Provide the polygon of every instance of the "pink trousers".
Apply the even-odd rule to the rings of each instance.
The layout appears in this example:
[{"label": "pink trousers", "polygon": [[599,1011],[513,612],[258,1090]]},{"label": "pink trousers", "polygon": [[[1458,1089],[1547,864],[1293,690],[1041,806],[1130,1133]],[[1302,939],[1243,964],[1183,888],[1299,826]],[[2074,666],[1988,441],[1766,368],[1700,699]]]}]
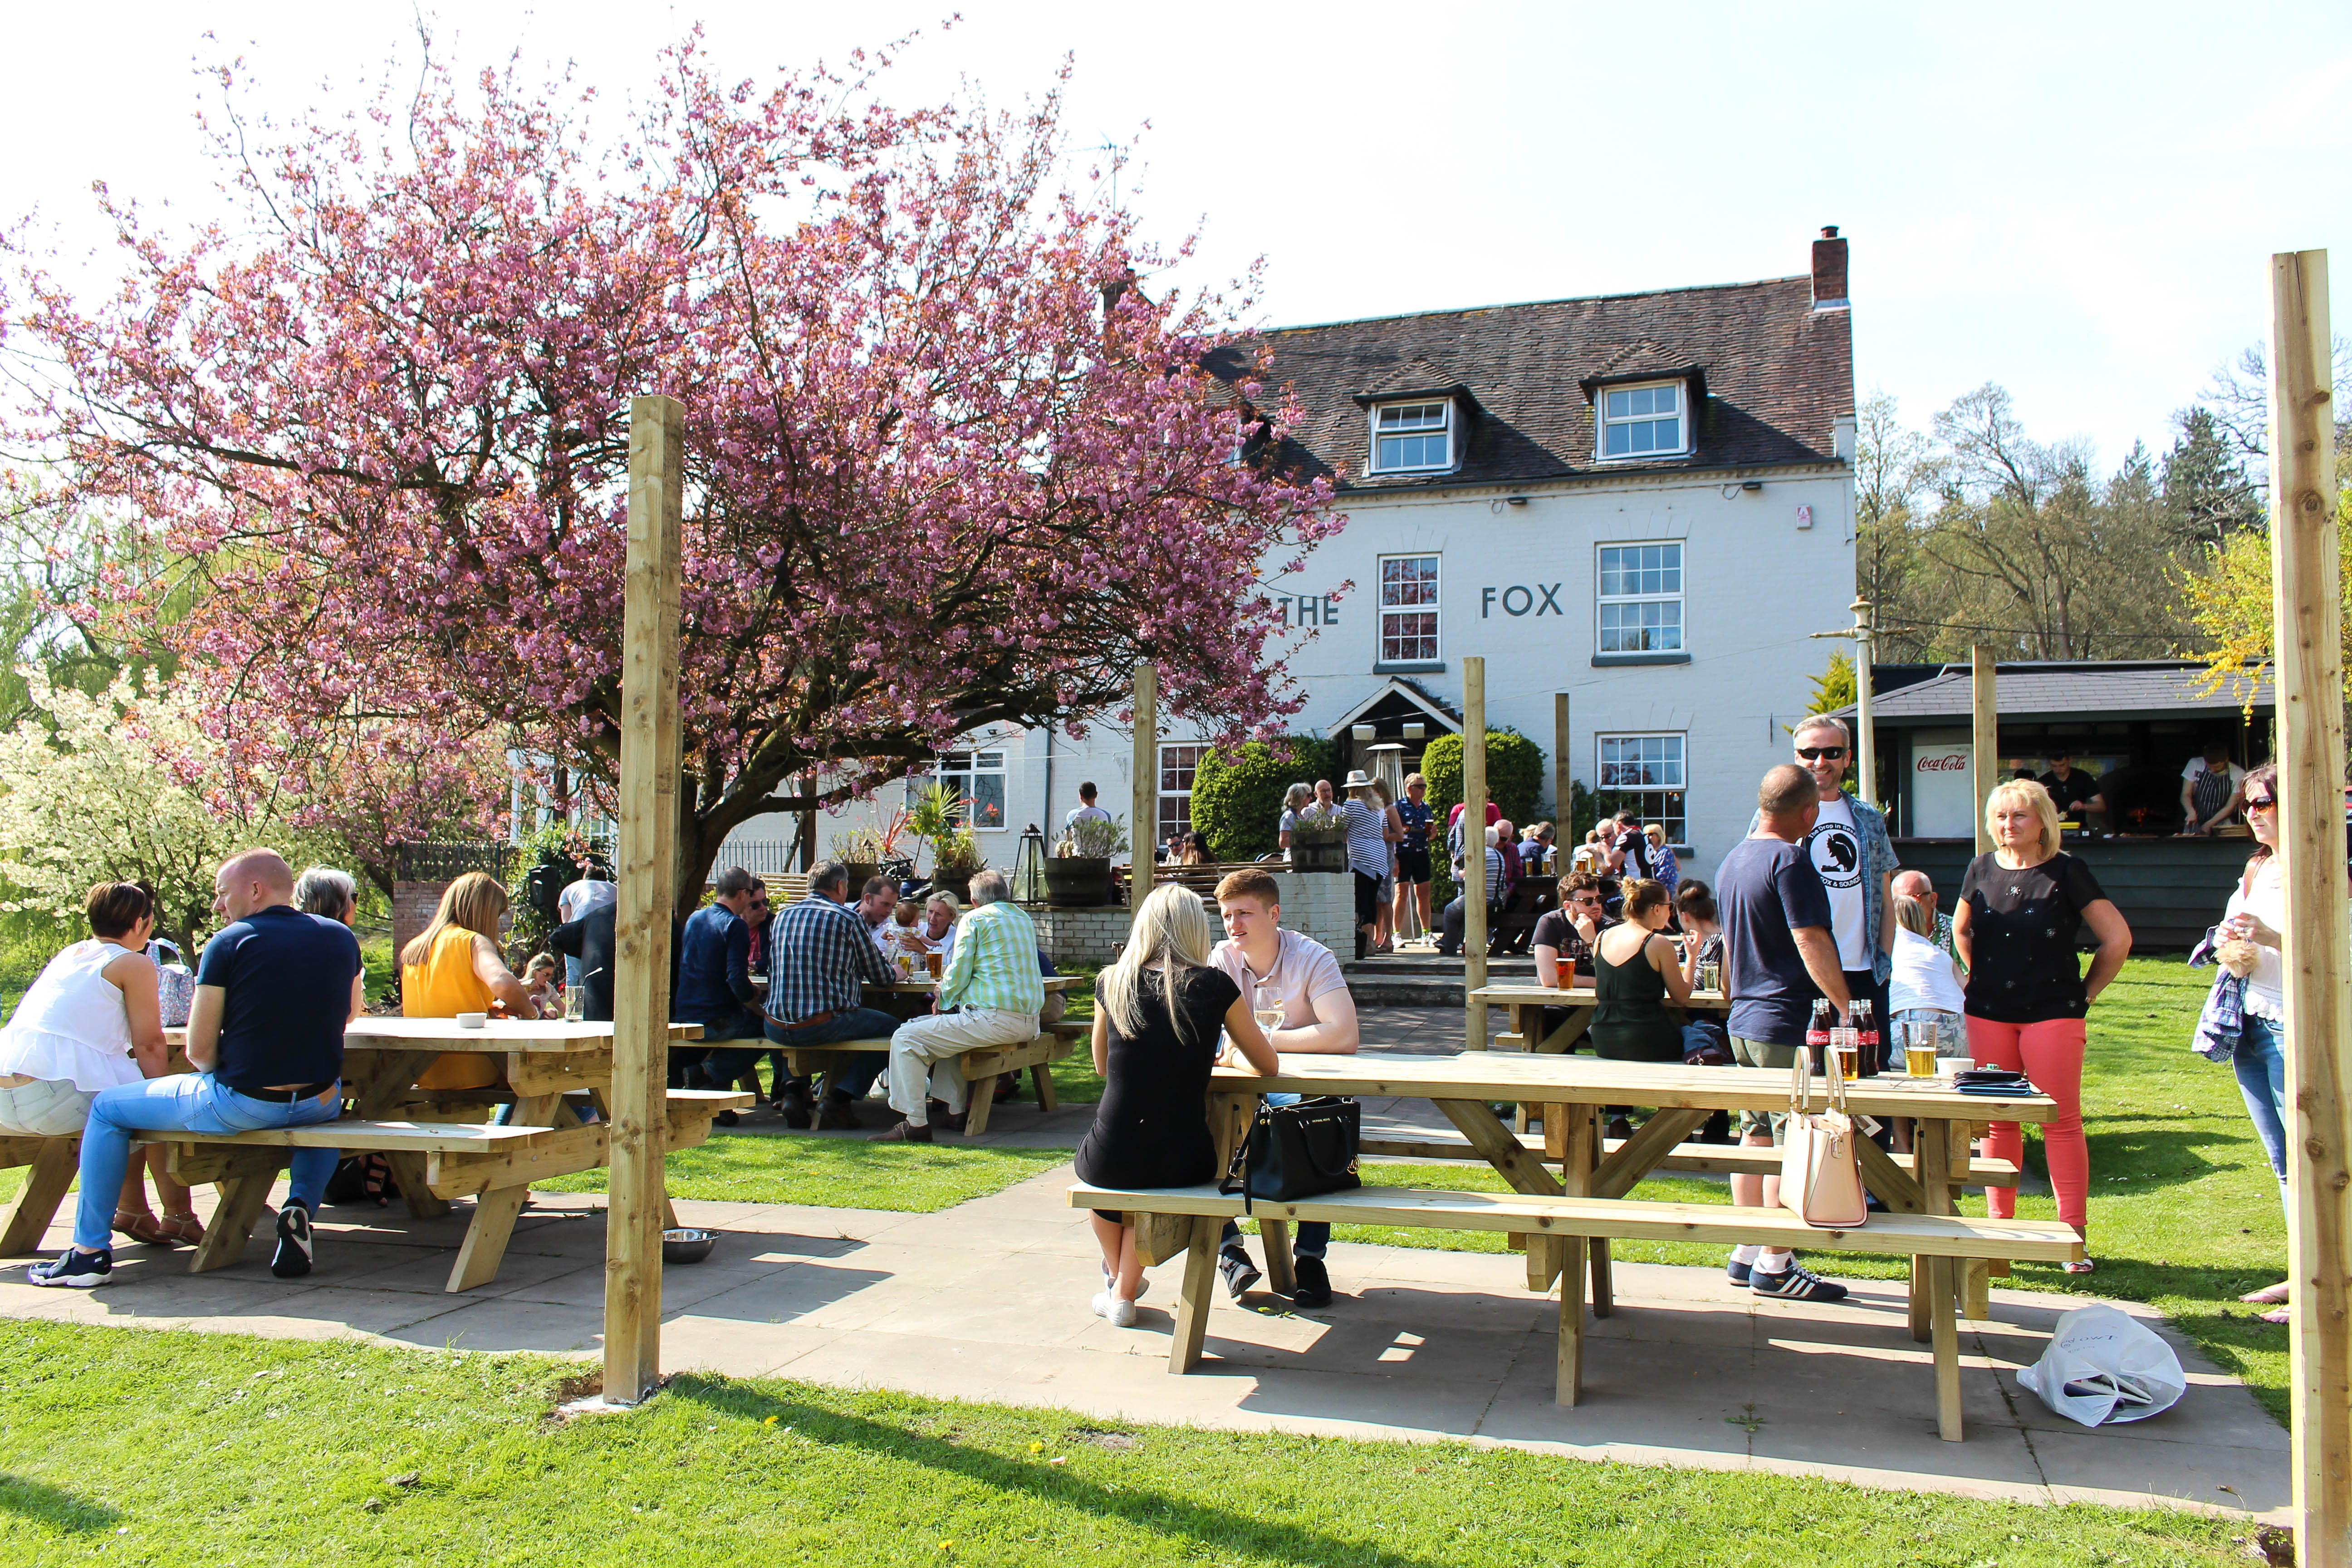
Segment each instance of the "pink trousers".
[{"label": "pink trousers", "polygon": [[[2081,1080],[2087,1035],[2084,1018],[2059,1018],[2027,1024],[1996,1022],[1969,1015],[1966,1020],[1970,1056],[1977,1064],[2024,1071],[2034,1086],[2056,1102],[2058,1118],[2042,1125],[2046,1161],[2060,1219],[2082,1231],[2086,1218],[2088,1161],[2080,1108]],[[1993,1122],[1985,1148],[1989,1156],[2022,1164],[2022,1134],[2018,1122]],[[2008,1218],[2015,1215],[2015,1188],[1987,1188],[1988,1210],[1992,1218]]]}]

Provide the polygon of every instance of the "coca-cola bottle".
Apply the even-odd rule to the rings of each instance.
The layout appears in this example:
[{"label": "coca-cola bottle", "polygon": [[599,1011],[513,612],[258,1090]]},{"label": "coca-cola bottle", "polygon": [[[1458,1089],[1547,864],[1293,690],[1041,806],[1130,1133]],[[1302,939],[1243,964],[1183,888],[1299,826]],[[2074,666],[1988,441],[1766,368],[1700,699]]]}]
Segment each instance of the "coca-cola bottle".
[{"label": "coca-cola bottle", "polygon": [[1853,1026],[1857,1033],[1857,1077],[1875,1076],[1880,1067],[1881,1038],[1872,1001],[1856,997],[1852,1003]]},{"label": "coca-cola bottle", "polygon": [[1812,1065],[1817,1069],[1822,1068],[1826,1053],[1831,1044],[1831,1033],[1834,1021],[1834,1008],[1825,997],[1817,997],[1813,1004],[1806,1036],[1806,1047]]}]

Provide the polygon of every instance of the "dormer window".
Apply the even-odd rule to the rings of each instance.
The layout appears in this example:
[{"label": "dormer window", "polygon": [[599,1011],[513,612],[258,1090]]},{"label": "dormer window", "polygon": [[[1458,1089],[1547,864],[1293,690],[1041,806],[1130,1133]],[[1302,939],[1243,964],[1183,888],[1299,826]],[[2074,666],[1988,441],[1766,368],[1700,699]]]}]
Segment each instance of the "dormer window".
[{"label": "dormer window", "polygon": [[1684,382],[1669,381],[1643,384],[1610,386],[1601,389],[1599,400],[1599,457],[1603,460],[1682,456],[1689,451],[1688,398]]},{"label": "dormer window", "polygon": [[1454,405],[1449,399],[1375,405],[1372,409],[1372,474],[1391,474],[1443,470],[1454,467]]}]

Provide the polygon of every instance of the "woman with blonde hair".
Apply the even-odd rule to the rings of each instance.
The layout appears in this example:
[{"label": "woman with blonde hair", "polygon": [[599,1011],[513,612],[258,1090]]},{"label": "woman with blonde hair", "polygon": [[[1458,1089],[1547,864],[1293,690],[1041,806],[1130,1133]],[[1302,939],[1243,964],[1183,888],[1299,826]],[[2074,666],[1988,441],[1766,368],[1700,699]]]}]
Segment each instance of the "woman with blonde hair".
[{"label": "woman with blonde hair", "polygon": [[[527,987],[507,966],[497,938],[510,903],[506,889],[486,872],[463,873],[446,888],[432,921],[401,951],[403,1016],[447,1019],[468,1012],[499,1013],[517,1018],[535,1018],[539,1013]],[[489,1057],[478,1053],[444,1053],[416,1079],[418,1088],[440,1089],[476,1089],[495,1084],[499,1074]]]},{"label": "woman with blonde hair", "polygon": [[[2127,923],[2082,859],[2062,851],[2058,814],[2047,791],[2036,781],[2013,781],[1996,785],[1987,799],[1986,820],[1996,847],[1969,865],[1952,916],[1955,944],[1968,974],[1964,995],[1969,1054],[1978,1065],[2021,1070],[2058,1105],[2058,1118],[2042,1125],[2044,1153],[2060,1218],[2085,1237],[2089,1167],[2080,1107],[2087,1008],[2118,973],[2133,944]],[[2023,1139],[2018,1122],[1994,1122],[1985,1146],[1989,1157],[2021,1162]],[[1990,1188],[1987,1202],[1992,1218],[2014,1216],[2015,1188]],[[2086,978],[2078,961],[2078,933],[2086,923],[2099,942]],[[2064,1265],[2069,1273],[2090,1273],[2094,1264],[2087,1258]]]},{"label": "woman with blonde hair", "polygon": [[[1143,902],[1129,942],[1117,961],[1098,975],[1092,1047],[1095,1068],[1107,1079],[1094,1123],[1076,1155],[1079,1179],[1110,1188],[1153,1188],[1193,1185],[1214,1180],[1220,1174],[1204,1107],[1211,1072],[1221,1058],[1221,1026],[1243,1060],[1262,1076],[1276,1071],[1276,1053],[1252,1014],[1251,1001],[1222,969],[1211,964],[1212,933],[1201,895],[1172,882],[1156,889]],[[1118,1211],[1095,1211],[1091,1223],[1102,1252],[1105,1289],[1094,1297],[1094,1310],[1118,1326],[1131,1326],[1143,1281],[1133,1229]]]}]

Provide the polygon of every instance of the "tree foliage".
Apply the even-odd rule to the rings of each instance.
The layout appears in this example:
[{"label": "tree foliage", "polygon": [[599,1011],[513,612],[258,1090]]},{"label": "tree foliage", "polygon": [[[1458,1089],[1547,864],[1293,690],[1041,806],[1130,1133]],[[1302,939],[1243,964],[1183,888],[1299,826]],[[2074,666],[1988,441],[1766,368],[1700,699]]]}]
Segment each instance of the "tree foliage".
[{"label": "tree foliage", "polygon": [[[1545,785],[1546,753],[1535,742],[1514,729],[1488,730],[1486,740],[1487,794],[1506,819],[1521,826],[1537,821]],[[1424,751],[1420,769],[1428,782],[1428,798],[1441,825],[1446,822],[1455,805],[1463,800],[1464,742],[1460,734],[1444,734],[1431,741]]]},{"label": "tree foliage", "polygon": [[[2266,531],[2248,530],[2233,534],[2210,551],[2210,570],[2189,582],[2189,595],[2197,626],[2210,641],[2209,671],[2219,688],[2251,699],[2254,681],[2269,666],[2274,651],[2274,595],[2271,541]],[[2339,489],[2336,511],[2347,701],[2352,701],[2352,485]]]},{"label": "tree foliage", "polygon": [[1208,837],[1211,856],[1220,861],[1250,861],[1279,847],[1279,822],[1285,795],[1291,784],[1331,777],[1335,747],[1329,740],[1293,736],[1219,748],[1204,755],[1196,769],[1191,803],[1192,825]]},{"label": "tree foliage", "polygon": [[[438,800],[457,780],[434,760],[520,742],[611,786],[622,720],[619,652],[630,395],[658,389],[685,404],[688,485],[681,656],[686,763],[676,882],[685,908],[723,837],[794,775],[823,769],[834,802],[896,776],[974,725],[1061,722],[1118,706],[1138,659],[1158,661],[1169,706],[1238,732],[1297,707],[1267,641],[1282,622],[1255,583],[1288,571],[1332,527],[1327,485],[1228,458],[1252,420],[1279,430],[1293,410],[1246,370],[1229,386],[1201,368],[1248,300],[1147,290],[1162,257],[1116,206],[1055,185],[1059,97],[1013,117],[966,107],[894,110],[872,90],[881,61],[847,79],[809,69],[768,86],[727,82],[691,41],[667,53],[660,92],[625,134],[593,113],[593,92],[487,72],[470,94],[436,65],[407,102],[388,96],[346,123],[313,119],[275,147],[240,121],[215,138],[236,220],[177,243],[110,196],[126,267],[121,288],[87,305],[29,261],[20,280],[31,308],[7,346],[34,396],[18,444],[53,453],[74,481],[60,501],[113,517],[130,538],[165,532],[203,590],[173,642],[210,692],[237,764],[278,769],[323,733],[345,751],[394,724],[424,794]],[[152,614],[152,593],[124,592],[126,619]]]}]

